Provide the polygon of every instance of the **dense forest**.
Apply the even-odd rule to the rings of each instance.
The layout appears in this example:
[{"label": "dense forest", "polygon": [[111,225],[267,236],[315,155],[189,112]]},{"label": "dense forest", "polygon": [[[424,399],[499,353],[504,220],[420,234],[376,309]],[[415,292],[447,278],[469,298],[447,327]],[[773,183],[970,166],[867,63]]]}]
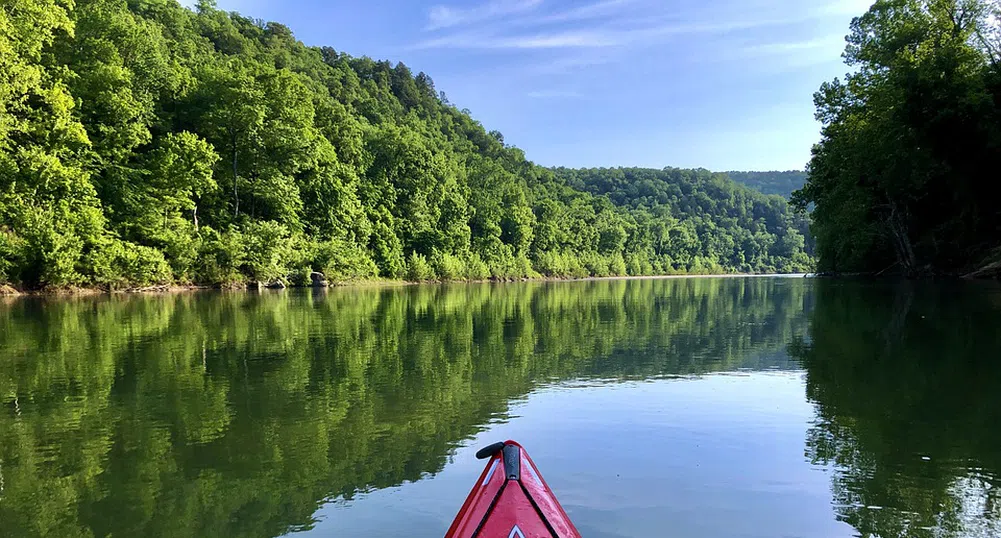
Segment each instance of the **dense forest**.
[{"label": "dense forest", "polygon": [[729,178],[736,182],[768,195],[778,195],[790,200],[793,193],[803,187],[806,181],[807,175],[805,171],[784,171],[752,172],[730,171],[726,173]]},{"label": "dense forest", "polygon": [[816,95],[817,117],[823,124],[822,141],[814,148],[807,185],[793,197],[801,208],[814,204],[812,229],[816,237],[819,270],[838,272],[896,273],[909,275],[989,273],[1001,266],[1001,207],[996,203],[997,187],[992,178],[1001,164],[1001,3],[996,0],[879,0],[863,15],[853,20],[844,56],[851,73],[824,85]]},{"label": "dense forest", "polygon": [[673,244],[661,249],[666,252],[697,252],[727,268],[736,268],[746,272],[774,268],[780,271],[797,271],[809,266],[810,259],[804,252],[805,239],[809,226],[806,214],[791,211],[786,201],[778,196],[764,196],[753,190],[736,184],[725,175],[704,170],[623,168],[579,170],[560,168],[554,171],[560,182],[574,189],[607,199],[618,207],[627,208],[643,228],[649,228],[645,223],[669,222],[672,228],[657,235],[670,237]]},{"label": "dense forest", "polygon": [[309,282],[314,270],[331,280],[370,278],[429,280],[726,272],[803,271],[811,265],[796,218],[782,201],[745,190],[721,176],[697,171],[635,171],[644,185],[608,185],[591,172],[558,172],[533,165],[522,152],[448,101],[425,73],[413,74],[405,65],[345,55],[327,47],[306,47],[284,26],[218,10],[212,0],[201,0],[193,11],[172,0],[21,0],[0,3],[0,281],[19,288],[128,287],[167,283]]}]

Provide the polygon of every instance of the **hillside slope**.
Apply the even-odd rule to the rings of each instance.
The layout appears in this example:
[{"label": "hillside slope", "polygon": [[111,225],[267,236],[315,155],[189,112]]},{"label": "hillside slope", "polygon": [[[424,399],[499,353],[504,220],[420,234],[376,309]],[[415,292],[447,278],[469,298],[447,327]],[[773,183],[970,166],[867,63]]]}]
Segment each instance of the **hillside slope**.
[{"label": "hillside slope", "polygon": [[[736,183],[723,174],[706,170],[622,168],[577,170],[557,169],[557,175],[573,188],[607,198],[616,205],[627,208],[642,222],[650,221],[668,225],[665,234],[656,237],[652,242],[660,248],[656,254],[676,257],[688,254],[695,258],[710,260],[723,266],[745,272],[805,270],[810,261],[805,253],[808,224],[804,216],[791,211],[786,201],[778,196],[768,196]],[[683,263],[690,263],[690,258],[681,258]]]},{"label": "hillside slope", "polygon": [[405,65],[348,56],[330,48],[305,47],[286,26],[221,11],[205,0],[194,12],[171,0],[20,0],[18,10],[0,10],[0,49],[12,51],[0,60],[0,281],[24,288],[56,288],[81,285],[113,288],[161,283],[215,283],[282,280],[308,284],[311,271],[322,271],[327,278],[464,279],[740,271],[802,270],[808,265],[783,202],[715,187],[697,171],[677,172],[675,202],[651,206],[639,200],[647,194],[599,192],[538,166],[448,101],[425,73],[413,74]]},{"label": "hillside slope", "polygon": [[745,172],[731,171],[726,173],[732,180],[768,195],[780,195],[789,201],[793,192],[803,187],[807,179],[806,171],[779,171],[757,172]]}]

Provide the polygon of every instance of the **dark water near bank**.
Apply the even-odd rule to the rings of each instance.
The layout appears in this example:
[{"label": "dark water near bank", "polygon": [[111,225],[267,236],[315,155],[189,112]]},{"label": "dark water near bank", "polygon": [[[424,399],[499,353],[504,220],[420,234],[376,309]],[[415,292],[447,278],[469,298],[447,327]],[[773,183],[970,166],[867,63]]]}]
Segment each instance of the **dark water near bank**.
[{"label": "dark water near bank", "polygon": [[990,284],[899,284],[766,278],[617,281],[439,286],[294,292],[11,300],[0,304],[0,537],[59,536],[268,537],[297,532],[307,536],[442,536],[481,468],[471,455],[481,444],[512,437],[524,443],[571,516],[587,537],[958,537],[1001,536],[1001,288]]}]

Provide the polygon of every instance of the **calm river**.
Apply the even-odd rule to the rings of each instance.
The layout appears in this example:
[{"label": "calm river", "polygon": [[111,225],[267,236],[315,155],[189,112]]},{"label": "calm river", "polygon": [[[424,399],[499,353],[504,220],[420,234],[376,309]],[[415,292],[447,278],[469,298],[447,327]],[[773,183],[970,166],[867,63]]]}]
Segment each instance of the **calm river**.
[{"label": "calm river", "polygon": [[736,278],[423,286],[285,292],[16,299],[0,301],[0,537],[105,537],[442,536],[483,466],[472,455],[482,445],[512,437],[524,444],[584,537],[1001,537],[1001,286],[985,283],[891,283],[782,278]]}]

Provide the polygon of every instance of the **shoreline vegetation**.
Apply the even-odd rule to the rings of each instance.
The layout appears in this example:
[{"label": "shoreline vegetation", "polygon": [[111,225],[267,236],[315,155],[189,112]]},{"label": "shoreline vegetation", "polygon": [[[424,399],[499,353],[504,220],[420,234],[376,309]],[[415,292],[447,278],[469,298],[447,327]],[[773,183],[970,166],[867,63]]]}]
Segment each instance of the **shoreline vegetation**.
[{"label": "shoreline vegetation", "polygon": [[413,73],[405,64],[350,56],[329,47],[306,46],[285,26],[218,9],[213,0],[200,0],[190,9],[174,0],[17,0],[18,10],[0,10],[0,64],[0,285],[19,290],[146,289],[192,284],[218,286],[247,281],[309,287],[315,277],[328,281],[405,280],[492,280],[690,273],[783,273],[813,270],[807,217],[778,195],[768,196],[705,169],[547,168],[534,164],[499,132],[490,131],[438,90],[427,73]]},{"label": "shoreline vegetation", "polygon": [[0,286],[0,297],[48,297],[71,296],[158,294],[184,293],[202,291],[227,291],[248,292],[269,290],[278,291],[289,289],[321,289],[363,287],[401,287],[421,285],[508,283],[531,282],[574,282],[636,280],[698,279],[707,278],[766,278],[771,277],[794,278],[803,278],[814,276],[810,273],[703,273],[698,274],[642,275],[567,277],[525,277],[514,279],[444,280],[413,281],[380,279],[323,282],[301,285],[274,282],[265,284],[260,282],[236,283],[213,285],[159,285],[144,287],[112,289],[93,287],[77,287],[61,289],[21,290],[6,285]]}]

